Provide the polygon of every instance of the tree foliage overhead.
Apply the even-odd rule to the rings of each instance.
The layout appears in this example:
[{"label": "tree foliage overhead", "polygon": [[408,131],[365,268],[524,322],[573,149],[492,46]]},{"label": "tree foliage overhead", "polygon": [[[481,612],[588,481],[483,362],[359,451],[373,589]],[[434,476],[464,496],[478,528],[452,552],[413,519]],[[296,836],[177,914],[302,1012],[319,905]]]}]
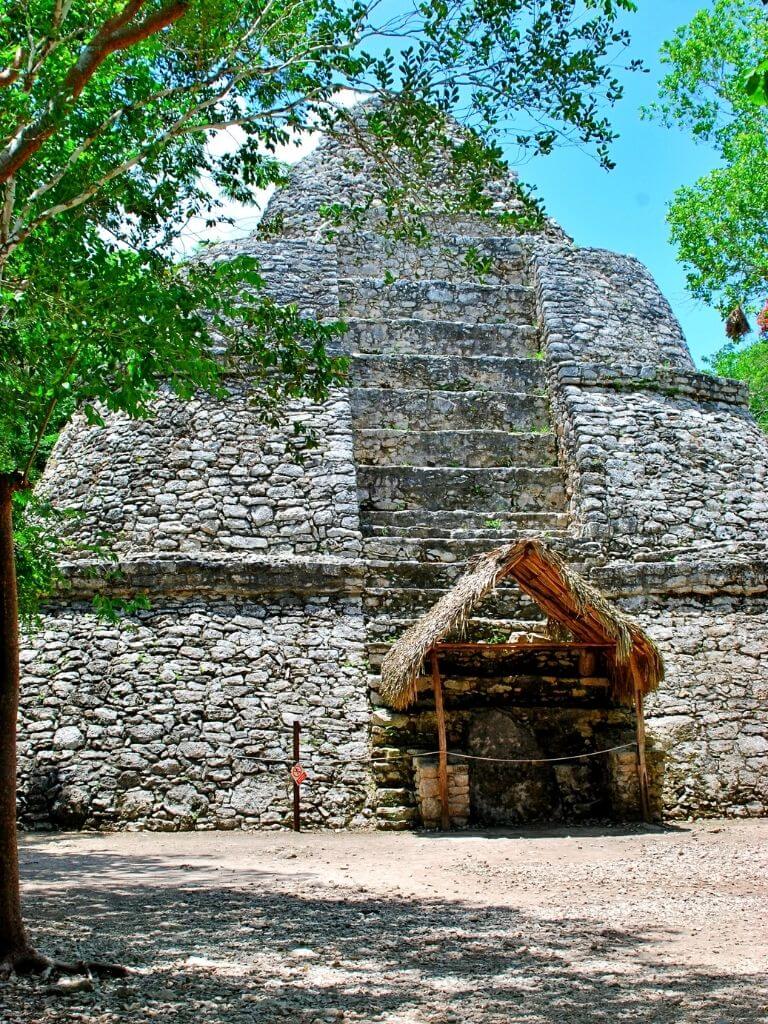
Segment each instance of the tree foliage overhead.
[{"label": "tree foliage overhead", "polygon": [[[614,137],[603,107],[622,96],[612,61],[628,39],[615,23],[618,10],[634,8],[630,0],[480,0],[383,3],[379,0],[88,0],[4,0],[0,5],[0,57],[5,63],[0,121],[0,184],[6,185],[0,236],[0,262],[41,225],[89,204],[91,218],[129,242],[167,246],[192,216],[216,216],[225,198],[248,202],[255,188],[281,181],[282,168],[274,157],[275,147],[302,131],[346,116],[328,105],[341,88],[378,96],[397,90],[403,102],[390,108],[387,140],[422,154],[439,140],[440,117],[450,114],[473,129],[482,144],[462,154],[464,161],[501,163],[498,142],[511,139],[523,150],[549,151],[559,140],[592,146],[603,163],[610,164],[608,148]],[[216,155],[208,144],[213,133],[236,125],[241,139],[234,151]]]},{"label": "tree foliage overhead", "polygon": [[750,317],[768,301],[768,42],[768,13],[762,0],[716,0],[710,9],[701,10],[662,48],[662,60],[672,67],[660,84],[660,99],[650,110],[671,127],[684,127],[695,139],[713,147],[720,161],[715,169],[697,181],[678,189],[669,208],[670,235],[687,270],[688,287],[692,295],[718,308],[726,320],[726,332],[732,340],[710,360],[715,372],[749,382],[752,410],[762,426],[768,430],[768,346],[763,328],[759,340],[749,344]]},{"label": "tree foliage overhead", "polygon": [[757,102],[759,82],[753,77],[768,53],[768,18],[762,0],[716,0],[710,8],[701,10],[662,47],[661,60],[671,68],[660,83],[660,99],[648,110],[670,127],[685,129],[696,140],[713,147],[718,157],[718,167],[698,180],[677,190],[668,211],[672,239],[688,272],[688,286],[693,296],[717,307],[725,315],[735,306],[753,307],[765,298],[768,274],[768,173],[768,108]]}]

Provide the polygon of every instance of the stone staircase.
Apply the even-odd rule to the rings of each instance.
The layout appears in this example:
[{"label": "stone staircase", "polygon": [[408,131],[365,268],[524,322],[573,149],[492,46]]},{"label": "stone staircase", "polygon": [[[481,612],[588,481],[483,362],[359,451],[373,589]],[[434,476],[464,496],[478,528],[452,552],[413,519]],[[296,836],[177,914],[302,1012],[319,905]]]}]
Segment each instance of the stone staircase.
[{"label": "stone staircase", "polygon": [[[523,247],[512,237],[447,235],[434,239],[426,249],[389,244],[371,232],[346,237],[339,244],[341,309],[349,328],[345,347],[351,356],[350,385],[361,519],[367,575],[364,599],[373,703],[377,705],[378,666],[385,647],[437,600],[461,576],[466,558],[530,533],[563,536],[567,523],[565,485],[550,428],[543,361],[539,360],[534,292],[527,278]],[[468,638],[500,640],[540,619],[538,609],[515,589],[502,587],[464,631]],[[379,779],[380,822],[401,828],[414,814],[412,807],[397,805],[397,793],[404,791],[389,766]],[[463,259],[469,248],[489,265],[481,284]],[[374,744],[385,742],[385,732],[374,725]]]}]

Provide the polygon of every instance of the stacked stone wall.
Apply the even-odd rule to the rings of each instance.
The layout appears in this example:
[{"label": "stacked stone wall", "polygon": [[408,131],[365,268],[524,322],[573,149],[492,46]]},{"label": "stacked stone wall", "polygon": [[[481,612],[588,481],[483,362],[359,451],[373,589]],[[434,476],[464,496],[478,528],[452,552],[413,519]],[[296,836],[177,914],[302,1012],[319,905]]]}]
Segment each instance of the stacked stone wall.
[{"label": "stacked stone wall", "polygon": [[[768,585],[766,581],[768,441],[748,414],[744,386],[696,373],[677,321],[646,269],[630,257],[567,245],[554,228],[537,238],[505,238],[493,218],[434,221],[445,235],[422,247],[386,246],[375,230],[329,240],[317,208],[328,201],[365,202],[373,192],[367,160],[334,138],[292,171],[290,186],[272,200],[268,220],[284,234],[212,246],[204,258],[227,259],[244,253],[258,257],[272,297],[325,320],[351,319],[343,346],[353,354],[354,379],[320,407],[296,402],[288,413],[313,427],[319,445],[300,463],[291,458],[288,434],[259,426],[242,385],[232,378],[230,400],[181,402],[163,393],[153,419],[138,424],[113,415],[101,429],[78,419],[62,434],[42,486],[53,498],[83,514],[68,525],[71,540],[94,544],[105,530],[120,561],[118,578],[83,563],[69,567],[71,589],[45,610],[42,627],[26,639],[20,745],[22,819],[27,823],[129,828],[278,828],[289,822],[290,786],[287,775],[291,723],[302,720],[310,779],[304,791],[307,825],[340,828],[390,820],[397,828],[416,818],[412,760],[389,746],[395,719],[380,703],[366,655],[432,604],[460,574],[460,558],[502,543],[523,527],[549,530],[560,550],[646,626],[666,657],[669,677],[647,706],[652,764],[662,764],[666,815],[768,814]],[[152,607],[112,625],[94,617],[89,601],[99,591],[149,594]],[[498,637],[532,609],[499,593],[483,606],[478,636]],[[485,281],[465,271],[465,242],[493,261]],[[614,801],[633,804],[631,765],[623,753]],[[432,746],[435,725],[426,712],[416,747]],[[369,787],[374,778],[395,804],[378,807]],[[370,760],[370,729],[382,760]],[[361,537],[361,500],[371,536]],[[551,699],[573,700],[554,683]],[[622,737],[630,723],[616,711]],[[557,434],[557,467],[549,427]]]},{"label": "stacked stone wall", "polygon": [[[111,547],[122,557],[135,557],[143,552],[168,553],[260,553],[280,556],[322,554],[356,557],[361,550],[348,395],[339,389],[322,407],[295,401],[287,412],[287,430],[268,430],[259,422],[246,388],[231,381],[228,398],[216,401],[205,395],[185,403],[167,393],[157,402],[152,418],[137,422],[119,414],[109,416],[104,427],[87,427],[80,416],[62,436],[49,462],[43,487],[52,496],[67,494],[67,507],[80,514],[66,525],[69,539],[76,544],[96,544],[106,532]],[[292,420],[309,425],[317,440],[317,448],[304,452],[300,463],[290,449]]]},{"label": "stacked stone wall", "polygon": [[493,237],[479,238],[469,235],[439,236],[419,245],[408,242],[394,242],[375,232],[353,232],[339,235],[337,239],[340,277],[384,277],[387,273],[395,278],[404,277],[410,280],[429,279],[454,280],[463,276],[469,278],[478,277],[478,284],[521,283],[525,275],[525,250],[518,238]]},{"label": "stacked stone wall", "polygon": [[663,796],[665,812],[668,817],[731,816],[758,816],[768,814],[768,601],[764,598],[734,597],[716,593],[708,597],[647,598],[635,614],[664,651],[668,675],[660,691],[647,700],[647,723],[650,740],[663,752]]},{"label": "stacked stone wall", "polygon": [[292,722],[302,724],[303,762],[311,776],[302,789],[304,820],[308,826],[337,828],[365,823],[369,710],[364,679],[360,599],[323,594],[312,598],[267,595],[251,600],[167,600],[114,626],[97,618],[87,604],[49,608],[42,632],[32,636],[25,649],[19,784],[22,823],[94,828],[119,827],[160,829],[279,828],[290,823]]},{"label": "stacked stone wall", "polygon": [[741,406],[705,402],[651,391],[565,386],[558,395],[559,424],[572,468],[573,509],[585,536],[602,540],[616,550],[674,548],[695,543],[768,540],[768,447],[765,436]]},{"label": "stacked stone wall", "polygon": [[599,249],[581,248],[571,245],[556,245],[534,240],[532,244],[533,269],[549,358],[554,361],[598,362],[610,365],[638,363],[693,370],[693,364],[681,327],[648,270],[635,258]]},{"label": "stacked stone wall", "polygon": [[679,326],[648,273],[635,260],[606,253],[540,245],[533,248],[532,258],[548,366],[550,394],[562,459],[567,469],[575,531],[582,537],[599,540],[613,553],[668,551],[694,543],[768,540],[768,440],[748,412],[746,388],[737,382],[720,380],[694,371]]},{"label": "stacked stone wall", "polygon": [[663,815],[673,818],[762,815],[768,813],[768,589],[765,544],[693,545],[665,561],[609,563],[588,570],[596,585],[645,628],[658,645],[666,663],[666,677],[658,690],[646,699],[646,718],[651,754],[663,790]]}]

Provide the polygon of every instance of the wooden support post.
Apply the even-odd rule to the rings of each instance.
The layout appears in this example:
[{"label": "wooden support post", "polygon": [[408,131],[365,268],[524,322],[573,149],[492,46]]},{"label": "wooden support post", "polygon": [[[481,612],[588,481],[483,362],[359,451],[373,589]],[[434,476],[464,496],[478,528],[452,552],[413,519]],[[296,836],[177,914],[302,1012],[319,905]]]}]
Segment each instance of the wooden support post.
[{"label": "wooden support post", "polygon": [[442,685],[440,677],[437,652],[433,647],[431,654],[431,666],[438,734],[439,763],[438,768],[438,781],[441,806],[441,823],[443,830],[449,830],[450,824],[448,789],[448,774],[446,725],[443,698]]},{"label": "wooden support post", "polygon": [[[300,831],[300,786],[294,779],[293,784],[293,826],[295,831]],[[293,765],[300,764],[300,723],[294,720],[293,727]]]},{"label": "wooden support post", "polygon": [[637,761],[637,768],[643,821],[652,822],[646,756],[646,741],[643,702],[640,675],[633,657],[631,659],[631,671],[633,680],[636,723]]}]

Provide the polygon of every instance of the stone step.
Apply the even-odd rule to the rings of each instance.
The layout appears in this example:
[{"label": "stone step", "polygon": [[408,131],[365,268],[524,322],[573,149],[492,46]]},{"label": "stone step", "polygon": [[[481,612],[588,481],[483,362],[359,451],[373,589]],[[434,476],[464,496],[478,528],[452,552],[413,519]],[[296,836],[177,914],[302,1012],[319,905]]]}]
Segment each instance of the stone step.
[{"label": "stone step", "polygon": [[400,831],[411,830],[417,825],[419,818],[417,809],[413,807],[403,806],[404,807],[381,805],[376,805],[376,828],[380,831]]},{"label": "stone step", "polygon": [[[466,562],[462,560],[452,562],[405,560],[381,560],[367,559],[365,571],[365,586],[367,591],[391,590],[440,591],[452,588],[466,570]],[[589,539],[576,538],[563,534],[549,536],[552,548],[561,554],[576,571],[588,571],[587,565],[606,564],[605,554],[601,553],[599,544]],[[514,579],[502,582],[496,593],[519,594],[519,589]],[[483,615],[509,617],[506,612],[496,610],[491,613],[484,608]]]},{"label": "stone step", "polygon": [[555,436],[549,433],[496,431],[492,430],[455,430],[409,431],[385,429],[362,429],[354,432],[355,457],[358,464],[389,465],[496,467],[523,465],[534,466],[551,466],[557,463]]},{"label": "stone step", "polygon": [[[375,231],[341,232],[336,239],[340,276],[382,278],[387,272],[397,278],[478,281],[482,283],[527,283],[526,253],[524,247],[517,238],[494,235],[482,237],[460,234],[434,235],[422,244],[388,238]],[[476,259],[488,262],[479,278]]]},{"label": "stone step", "polygon": [[496,513],[465,510],[442,510],[410,509],[405,511],[385,512],[368,512],[360,523],[363,535],[381,537],[442,538],[487,537],[489,550],[529,534],[539,536],[548,533],[559,533],[565,530],[570,520],[568,512],[518,512]]},{"label": "stone step", "polygon": [[[466,620],[461,635],[455,638],[472,642],[504,642],[514,633],[531,631],[535,628],[542,629],[545,621],[543,617],[537,620],[523,617],[515,619],[491,618],[484,618],[480,615]],[[389,644],[399,637],[416,621],[416,617],[404,618],[384,615],[369,619],[366,626],[366,632],[369,639],[369,644],[379,642]]]},{"label": "stone step", "polygon": [[[430,609],[452,585],[459,572],[449,579],[444,574],[442,579],[425,577],[423,585],[407,586],[376,577],[371,579],[363,595],[363,608],[367,618],[391,621],[397,620],[414,620]],[[537,604],[512,585],[503,585],[487,597],[477,611],[484,619],[499,620],[533,620],[541,616]],[[392,637],[399,634],[391,631],[377,636]],[[374,639],[369,630],[369,638]],[[449,568],[440,566],[441,570]]]},{"label": "stone step", "polygon": [[522,392],[544,389],[547,384],[543,360],[500,356],[451,356],[426,354],[388,355],[364,355],[352,355],[349,377],[352,386],[397,389],[423,388],[440,391],[509,391]]},{"label": "stone step", "polygon": [[[374,560],[401,561],[415,561],[429,563],[444,563],[465,562],[468,558],[487,552],[499,544],[499,536],[489,531],[478,536],[467,535],[456,537],[369,536],[364,538],[362,549],[363,558]],[[540,532],[536,535],[551,540],[561,538],[563,531],[551,531],[547,533]],[[511,542],[517,539],[505,531],[504,542]],[[523,531],[519,536],[525,536],[531,531]]]},{"label": "stone step", "polygon": [[517,467],[472,468],[389,466],[358,466],[357,477],[361,514],[369,510],[396,511],[411,508],[421,508],[437,510],[475,508],[491,511],[562,510],[565,502],[565,489],[561,471],[555,467],[530,468]]},{"label": "stone step", "polygon": [[466,324],[503,324],[511,321],[531,325],[535,319],[535,292],[532,287],[520,285],[484,285],[472,282],[460,283],[439,280],[419,281],[397,281],[390,283],[378,278],[347,278],[339,280],[339,299],[342,318],[357,317],[387,319],[393,317],[410,317],[423,320],[451,320]]},{"label": "stone step", "polygon": [[[446,590],[452,588],[466,572],[466,560],[458,560],[454,562],[444,562],[440,561],[428,562],[412,560],[377,560],[369,559],[366,568],[366,588],[376,590],[385,588],[398,589],[409,589]],[[518,587],[512,581],[503,587],[518,593]]]},{"label": "stone step", "polygon": [[403,317],[388,317],[386,321],[344,316],[349,329],[343,340],[343,349],[349,353],[392,354],[404,353],[456,356],[501,356],[519,358],[531,357],[538,351],[539,333],[535,326],[510,323],[468,325],[448,320],[426,320]]},{"label": "stone step", "polygon": [[506,393],[475,391],[459,392],[418,389],[393,391],[385,388],[353,388],[349,389],[353,426],[356,430],[365,429],[411,430],[416,431],[463,429],[509,430],[514,432],[549,431],[549,410],[546,398],[542,395],[519,392]]}]

